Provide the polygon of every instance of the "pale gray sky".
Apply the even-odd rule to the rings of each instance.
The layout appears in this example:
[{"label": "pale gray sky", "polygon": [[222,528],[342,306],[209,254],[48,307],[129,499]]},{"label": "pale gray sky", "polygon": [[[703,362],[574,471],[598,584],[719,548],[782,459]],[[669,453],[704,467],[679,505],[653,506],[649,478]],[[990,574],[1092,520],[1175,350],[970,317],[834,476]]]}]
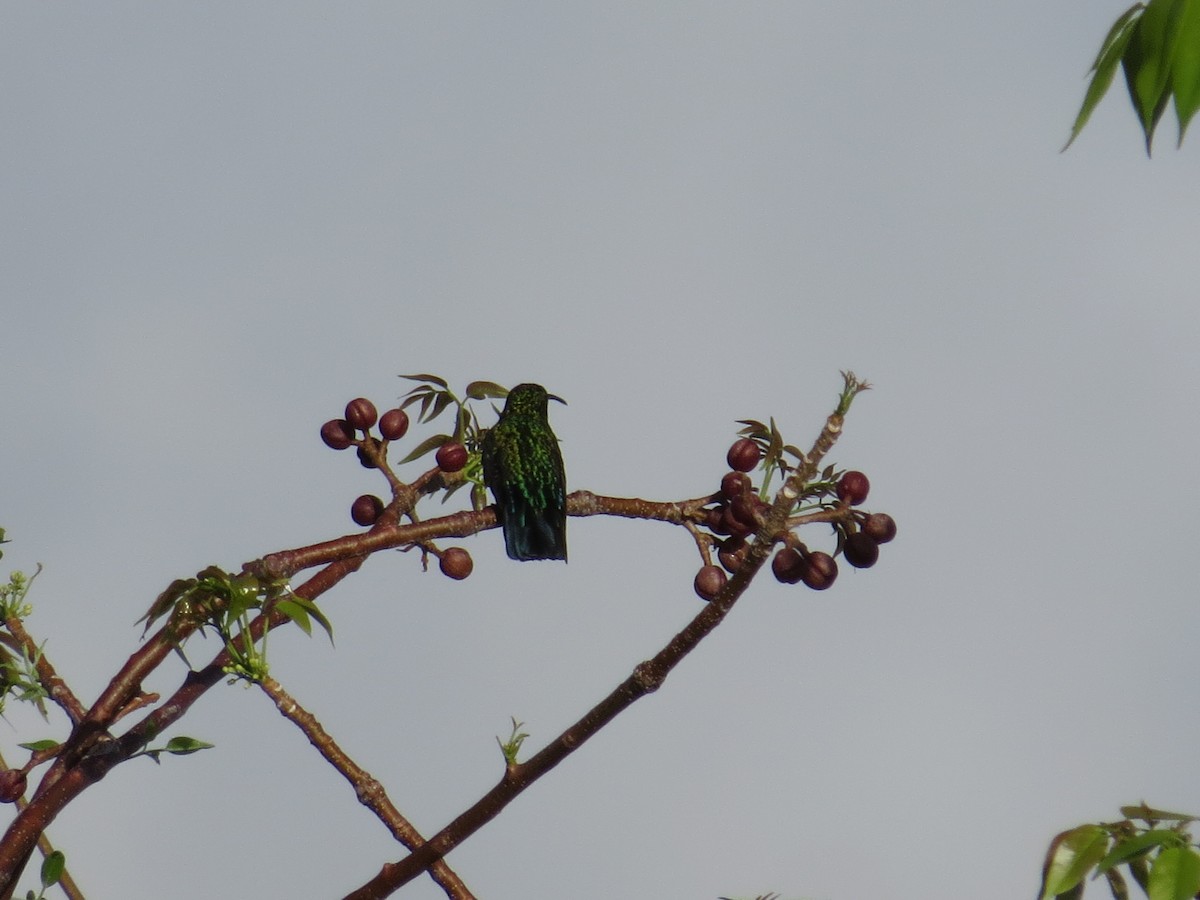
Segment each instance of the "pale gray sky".
[{"label": "pale gray sky", "polygon": [[[1197,430],[1196,146],[1175,153],[1170,122],[1150,162],[1119,83],[1071,152],[1059,155],[1100,39],[1127,2],[1002,3],[150,4],[7,4],[0,14],[0,375],[0,522],[12,536],[0,569],[44,566],[28,626],[79,693],[91,699],[138,642],[134,621],[171,579],[351,531],[348,504],[383,481],[320,444],[316,430],[356,395],[390,406],[407,387],[397,374],[433,370],[452,380],[540,381],[571,402],[553,412],[573,488],[677,500],[715,488],[738,419],[774,416],[790,440],[806,446],[833,402],[844,367],[871,379],[833,459],[872,476],[871,506],[896,516],[901,534],[871,572],[848,572],[824,595],[763,579],[658,694],[638,704],[449,858],[482,898],[710,898],[778,891],[788,900],[1033,897],[1045,844],[1056,831],[1140,800],[1200,812],[1195,770]],[[684,531],[626,520],[572,520],[570,566],[509,563],[498,531],[469,540],[476,574],[453,584],[408,555],[382,554],[325,601],[338,644],[291,634],[273,637],[274,671],[429,835],[500,776],[495,739],[518,716],[538,747],[606,693],[695,614],[695,550]],[[178,730],[219,745],[198,756],[122,766],[62,815],[51,832],[90,897],[340,897],[398,854],[385,833],[259,691],[227,686],[209,693]],[[11,711],[0,748],[63,732]],[[171,691],[184,672],[176,660],[147,688]],[[442,897],[426,878],[398,896]]]}]

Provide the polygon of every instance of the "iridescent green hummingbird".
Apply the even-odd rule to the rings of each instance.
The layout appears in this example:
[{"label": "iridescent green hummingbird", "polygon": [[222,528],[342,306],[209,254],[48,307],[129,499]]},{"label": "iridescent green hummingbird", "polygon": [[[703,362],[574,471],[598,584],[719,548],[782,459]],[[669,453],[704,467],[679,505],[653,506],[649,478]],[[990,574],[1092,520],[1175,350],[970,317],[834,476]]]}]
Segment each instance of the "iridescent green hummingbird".
[{"label": "iridescent green hummingbird", "polygon": [[565,471],[557,439],[548,422],[548,399],[566,403],[561,398],[550,394],[539,384],[516,385],[510,392],[498,421],[484,436],[481,447],[484,482],[496,499],[497,516],[503,528],[508,557],[516,560],[567,559],[566,532],[566,492]]}]

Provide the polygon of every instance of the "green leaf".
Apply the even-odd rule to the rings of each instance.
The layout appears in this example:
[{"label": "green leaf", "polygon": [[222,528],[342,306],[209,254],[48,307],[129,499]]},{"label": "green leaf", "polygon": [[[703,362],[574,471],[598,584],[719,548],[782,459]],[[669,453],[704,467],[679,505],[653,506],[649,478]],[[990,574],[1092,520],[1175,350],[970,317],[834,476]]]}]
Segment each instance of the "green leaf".
[{"label": "green leaf", "polygon": [[1137,20],[1145,6],[1139,2],[1135,4],[1117,19],[1105,39],[1091,70],[1094,74],[1085,94],[1083,103],[1074,123],[1069,139],[1062,149],[1064,151],[1070,146],[1088,122],[1093,111],[1110,87],[1118,65],[1121,61],[1133,32]]},{"label": "green leaf", "polygon": [[176,755],[187,755],[205,749],[213,748],[216,745],[189,737],[183,736],[177,736],[168,741],[162,751]]},{"label": "green leaf", "polygon": [[1088,824],[1060,833],[1052,841],[1045,860],[1042,885],[1038,900],[1051,900],[1081,885],[1089,870],[1106,855],[1108,847],[1108,833],[1100,825]]},{"label": "green leaf", "polygon": [[60,881],[65,865],[65,855],[60,851],[55,850],[44,858],[41,868],[40,878],[43,888],[48,888]]},{"label": "green leaf", "polygon": [[1189,0],[1182,12],[1178,27],[1178,34],[1171,76],[1171,80],[1179,129],[1177,145],[1181,145],[1187,128],[1192,118],[1200,107],[1200,0]]},{"label": "green leaf", "polygon": [[38,752],[52,749],[59,746],[59,742],[51,739],[45,739],[37,741],[18,744],[20,747],[34,752]]},{"label": "green leaf", "polygon": [[488,398],[501,398],[507,396],[508,390],[500,385],[489,381],[474,381],[467,385],[465,392],[466,397],[477,400]]},{"label": "green leaf", "polygon": [[431,421],[439,416],[454,400],[453,394],[446,392],[438,395],[432,410],[428,415],[423,417],[422,421]]},{"label": "green leaf", "polygon": [[1151,869],[1148,894],[1150,900],[1190,900],[1200,889],[1200,855],[1188,847],[1174,847],[1166,849],[1159,853]]},{"label": "green leaf", "polygon": [[1145,133],[1147,152],[1151,152],[1153,134],[1170,95],[1171,68],[1182,12],[1188,0],[1150,0],[1135,26],[1134,31],[1122,60],[1129,92]]},{"label": "green leaf", "polygon": [[1178,846],[1183,840],[1178,832],[1167,829],[1157,829],[1140,833],[1126,840],[1119,841],[1097,867],[1097,874],[1102,874],[1107,870],[1147,850],[1157,846]]},{"label": "green leaf", "polygon": [[412,461],[438,448],[451,440],[451,436],[444,434],[437,434],[428,438],[417,446],[405,457],[399,462],[402,464]]},{"label": "green leaf", "polygon": [[448,388],[448,383],[443,379],[437,376],[430,374],[415,374],[413,375],[404,375],[398,376],[404,379],[435,384],[444,389]]},{"label": "green leaf", "polygon": [[1120,813],[1128,819],[1139,819],[1145,821],[1166,821],[1189,822],[1196,821],[1196,816],[1162,810],[1150,807],[1143,803],[1136,806],[1120,806]]},{"label": "green leaf", "polygon": [[320,624],[333,644],[332,624],[329,620],[313,601],[295,594],[277,602],[276,607],[304,630],[306,634],[311,635],[310,617]]}]

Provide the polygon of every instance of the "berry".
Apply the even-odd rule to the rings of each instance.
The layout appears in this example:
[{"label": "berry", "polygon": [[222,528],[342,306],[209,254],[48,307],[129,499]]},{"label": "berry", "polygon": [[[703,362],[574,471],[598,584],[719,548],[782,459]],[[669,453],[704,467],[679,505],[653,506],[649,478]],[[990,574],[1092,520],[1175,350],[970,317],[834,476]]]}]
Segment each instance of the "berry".
[{"label": "berry", "polygon": [[351,445],[353,438],[353,428],[343,419],[334,419],[328,421],[321,426],[320,434],[323,441],[330,448],[336,450],[343,450]]},{"label": "berry", "polygon": [[874,565],[879,555],[879,546],[874,539],[862,531],[851,534],[847,537],[843,545],[843,556],[848,563],[857,568],[868,568]]},{"label": "berry", "polygon": [[460,471],[466,464],[468,457],[468,452],[462,444],[454,442],[446,444],[440,447],[435,457],[438,466],[444,473],[452,473]]},{"label": "berry", "polygon": [[801,578],[806,566],[805,560],[797,550],[790,547],[785,547],[777,552],[772,561],[772,571],[776,579],[782,583],[791,584],[797,583]]},{"label": "berry", "polygon": [[869,480],[863,472],[851,470],[843,474],[837,485],[837,495],[839,499],[851,505],[858,505],[864,502],[869,492],[870,486]]},{"label": "berry", "polygon": [[722,569],[714,565],[710,565],[701,567],[694,579],[694,588],[698,596],[705,601],[711,601],[727,581],[727,575]]},{"label": "berry", "polygon": [[354,522],[361,526],[369,526],[375,524],[384,508],[382,500],[375,495],[360,495],[353,503],[351,509],[351,516]]},{"label": "berry", "polygon": [[746,558],[748,551],[748,546],[744,538],[740,536],[730,536],[719,545],[718,556],[720,563],[728,572],[733,573],[738,570]]},{"label": "berry", "polygon": [[751,482],[748,476],[743,472],[731,471],[722,478],[720,492],[728,501],[733,501],[739,496],[749,491],[751,487]]},{"label": "berry", "polygon": [[402,438],[408,430],[409,424],[409,417],[403,409],[393,409],[384,413],[379,420],[379,430],[383,438],[390,441]]},{"label": "berry", "polygon": [[814,590],[825,590],[832,585],[838,574],[838,568],[835,560],[827,553],[818,551],[810,553],[804,557],[805,566],[800,575],[800,579],[805,585]]},{"label": "berry", "polygon": [[357,456],[361,465],[365,468],[371,469],[378,468],[377,464],[368,453],[366,446],[360,445],[357,451]]},{"label": "berry", "polygon": [[873,513],[868,516],[862,525],[862,532],[870,536],[877,544],[887,543],[895,538],[897,531],[896,523],[892,517],[885,513]]},{"label": "berry", "polygon": [[728,535],[729,531],[724,524],[724,517],[725,505],[719,505],[705,510],[705,526],[714,533],[720,535]]},{"label": "berry", "polygon": [[467,578],[473,570],[473,561],[468,551],[460,547],[451,547],[442,552],[439,562],[439,568],[444,575],[455,580],[461,580]]},{"label": "berry", "polygon": [[23,795],[26,789],[26,775],[20,769],[7,769],[0,772],[0,803],[14,803]]},{"label": "berry", "polygon": [[722,510],[720,526],[718,529],[713,529],[720,534],[726,534],[740,536],[746,536],[754,529],[755,525],[746,523],[735,515],[731,506],[724,506]]},{"label": "berry", "polygon": [[761,451],[758,445],[752,440],[748,438],[742,438],[735,442],[730,448],[727,454],[727,462],[731,469],[740,472],[748,472],[752,470],[759,464],[761,457]]},{"label": "berry", "polygon": [[757,517],[766,507],[754,493],[743,493],[729,504],[729,513],[732,518],[750,530],[756,530],[759,524]]},{"label": "berry", "polygon": [[365,398],[356,398],[347,404],[345,412],[345,418],[353,427],[364,431],[374,425],[378,416],[375,405],[369,400]]}]

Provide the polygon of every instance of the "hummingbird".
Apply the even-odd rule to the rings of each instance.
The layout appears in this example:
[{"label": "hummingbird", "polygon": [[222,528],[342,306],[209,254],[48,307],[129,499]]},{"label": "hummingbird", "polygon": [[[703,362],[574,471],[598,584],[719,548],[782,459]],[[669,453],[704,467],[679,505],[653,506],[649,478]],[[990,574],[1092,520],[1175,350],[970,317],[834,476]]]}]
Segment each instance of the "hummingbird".
[{"label": "hummingbird", "polygon": [[508,557],[515,560],[567,559],[565,471],[557,439],[548,422],[548,400],[565,401],[547,392],[540,384],[519,384],[510,391],[497,423],[487,431],[482,441],[481,454],[484,482],[495,497],[498,520],[502,525]]}]

